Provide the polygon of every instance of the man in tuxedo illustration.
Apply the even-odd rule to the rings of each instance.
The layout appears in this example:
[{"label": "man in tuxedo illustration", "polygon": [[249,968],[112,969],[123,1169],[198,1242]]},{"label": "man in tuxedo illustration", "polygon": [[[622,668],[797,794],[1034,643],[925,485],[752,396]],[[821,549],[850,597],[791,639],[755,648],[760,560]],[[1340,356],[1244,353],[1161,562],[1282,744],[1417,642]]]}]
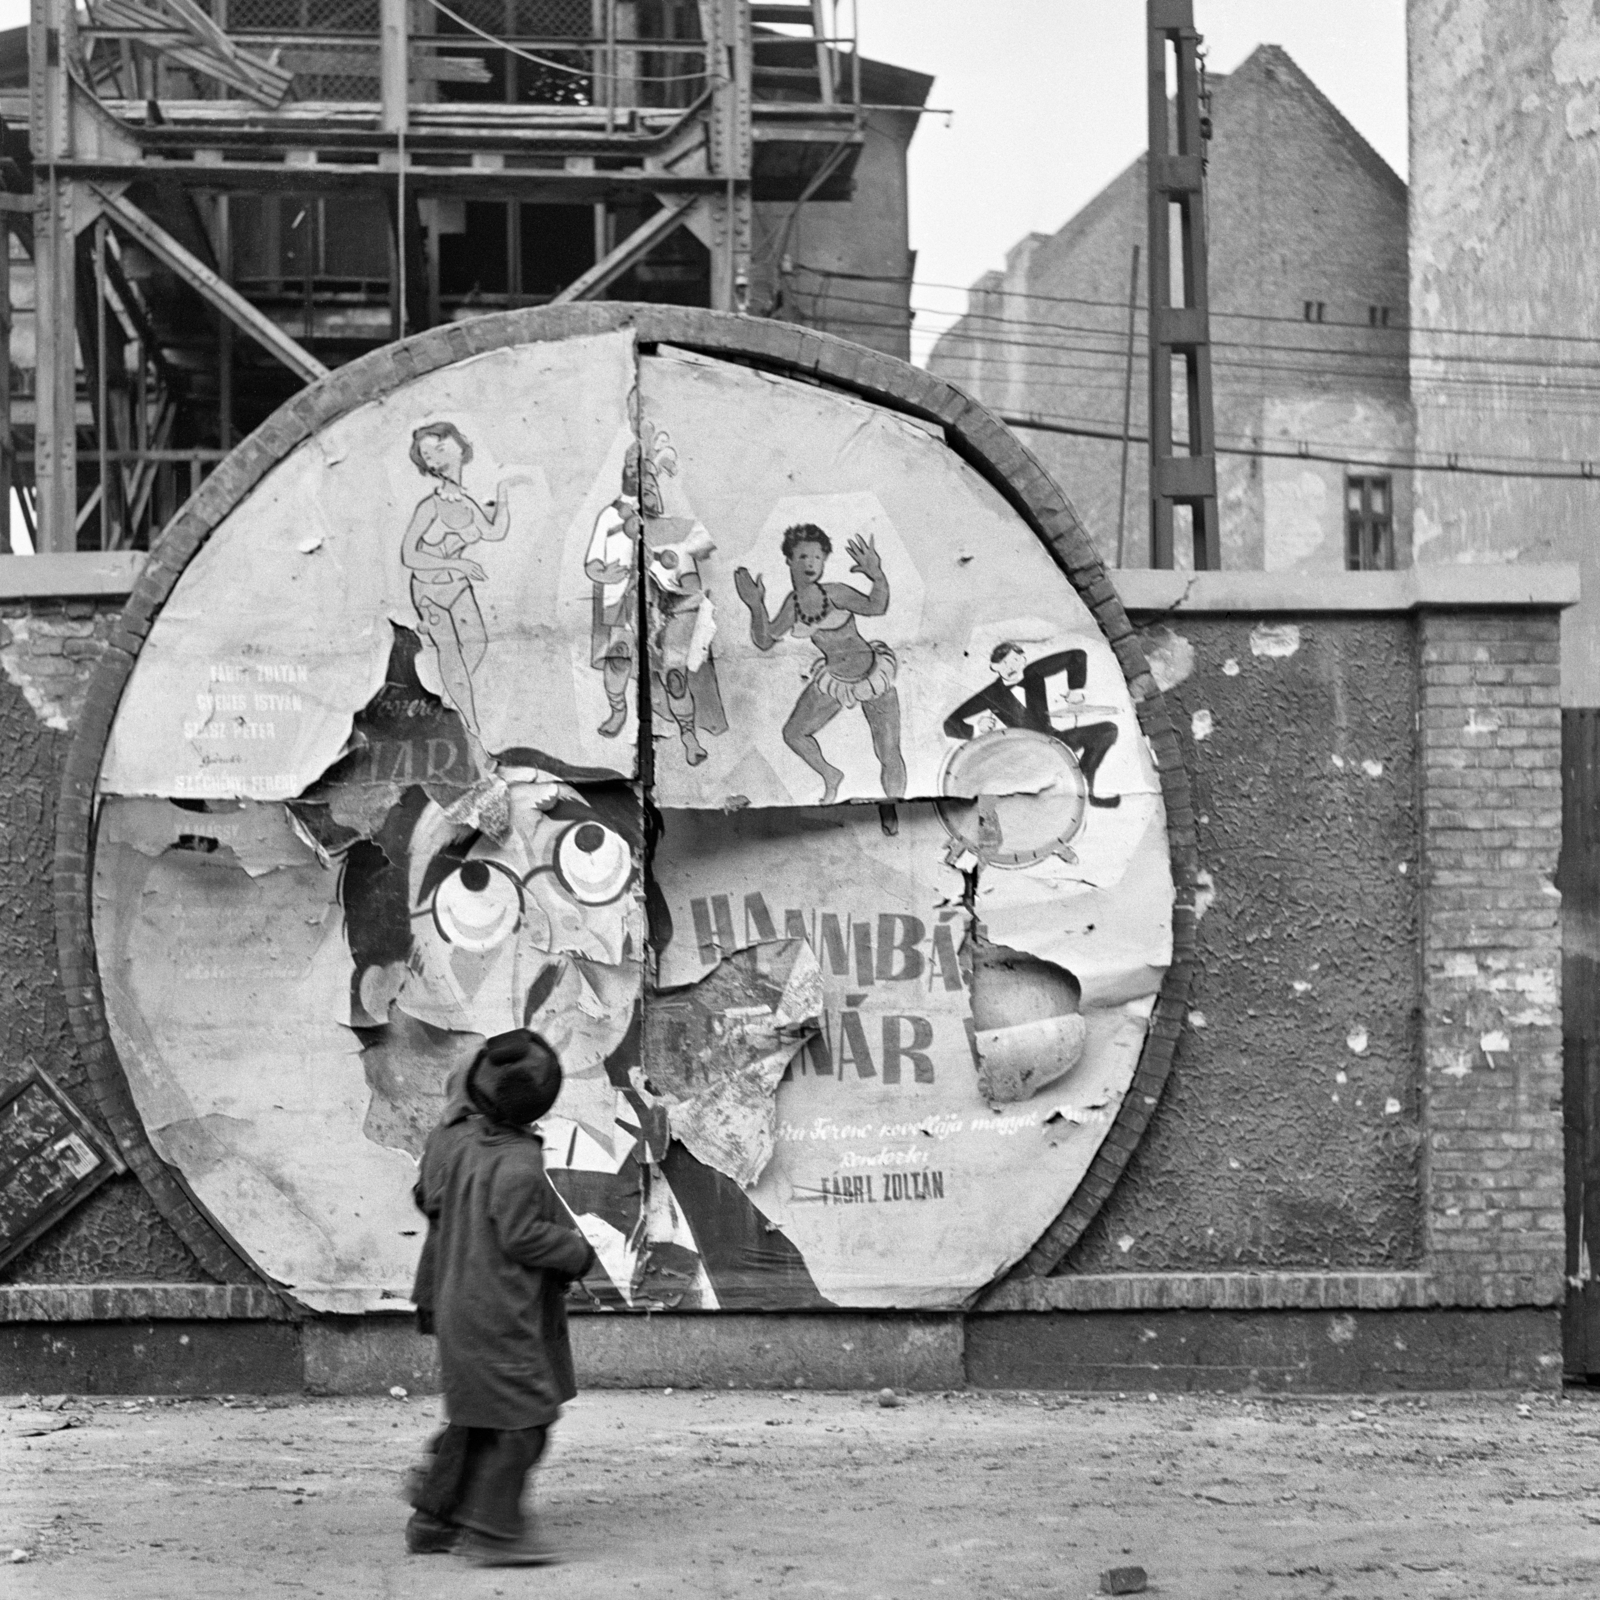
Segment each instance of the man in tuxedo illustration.
[{"label": "man in tuxedo illustration", "polygon": [[952,712],[943,724],[946,736],[965,742],[987,732],[1021,728],[1052,736],[1074,753],[1089,789],[1089,804],[1100,808],[1119,807],[1121,796],[1100,796],[1095,793],[1096,772],[1119,736],[1115,723],[1101,720],[1063,729],[1052,724],[1048,704],[1049,680],[1065,675],[1069,705],[1083,703],[1087,672],[1087,654],[1081,649],[1062,650],[1029,663],[1023,646],[1006,640],[995,647],[989,658],[996,677]]}]

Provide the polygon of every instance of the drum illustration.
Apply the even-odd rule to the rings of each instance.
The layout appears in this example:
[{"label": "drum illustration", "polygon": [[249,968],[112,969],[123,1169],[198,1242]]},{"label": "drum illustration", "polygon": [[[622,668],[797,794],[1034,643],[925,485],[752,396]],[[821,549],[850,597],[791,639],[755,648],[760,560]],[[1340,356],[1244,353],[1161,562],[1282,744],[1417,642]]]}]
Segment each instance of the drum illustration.
[{"label": "drum illustration", "polygon": [[983,734],[952,749],[941,771],[938,813],[951,841],[948,858],[953,862],[970,853],[983,865],[999,868],[1025,868],[1055,855],[1074,865],[1077,859],[1070,842],[1081,832],[1088,810],[1089,787],[1074,752],[1052,735],[1013,727]]}]

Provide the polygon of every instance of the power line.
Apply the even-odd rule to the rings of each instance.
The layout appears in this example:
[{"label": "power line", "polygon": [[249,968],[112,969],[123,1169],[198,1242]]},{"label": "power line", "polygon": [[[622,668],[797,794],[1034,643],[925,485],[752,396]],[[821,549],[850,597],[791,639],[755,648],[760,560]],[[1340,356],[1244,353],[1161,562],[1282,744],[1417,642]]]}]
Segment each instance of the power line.
[{"label": "power line", "polygon": [[[1321,452],[1308,447],[1280,450],[1262,446],[1226,446],[1217,444],[1218,453],[1245,457],[1316,461],[1376,471],[1399,472],[1441,472],[1478,476],[1600,482],[1600,471],[1593,462],[1584,462],[1576,469],[1503,468],[1464,462],[1453,456],[1440,463],[1414,459],[1406,460],[1368,460],[1347,453],[1335,454]],[[1137,444],[1149,443],[1147,436],[1107,429],[1095,429],[1038,417],[996,413],[1008,426],[1055,434]]]},{"label": "power line", "polygon": [[[1354,321],[1334,321],[1308,325],[1382,332],[1477,338],[1524,339],[1600,346],[1600,337],[1528,330],[1503,330],[1463,327],[1432,326],[1405,323],[1380,326]],[[1126,311],[1126,302],[1077,296],[1053,295],[1002,287],[993,292],[1017,298],[1042,302],[1093,306]],[[1221,310],[1212,307],[1210,315],[1214,318],[1306,325],[1304,318],[1270,313]],[[917,287],[971,294],[975,287],[940,283],[932,280],[912,279]],[[963,313],[941,313],[959,317]]]},{"label": "power line", "polygon": [[[1257,340],[1212,340],[1213,348],[1320,356],[1381,364],[1403,370],[1408,366],[1407,354],[1324,344],[1283,343]],[[1409,366],[1445,363],[1553,371],[1600,372],[1600,361],[1566,361],[1532,357],[1456,353],[1410,356]],[[1006,328],[1033,328],[1048,333],[1069,333],[1118,341],[1104,352],[1122,359],[1124,334],[1119,329],[1006,316],[974,312],[957,320],[992,322]],[[991,333],[968,333],[955,326],[935,336],[942,341],[982,344],[1009,344],[1021,347],[1098,353],[1092,348],[1049,339],[1007,341]],[[797,293],[825,301],[897,309],[885,303],[830,291],[797,289]],[[841,273],[835,276],[860,281],[904,281]],[[908,308],[914,313],[941,314],[935,308],[913,303]],[[1310,324],[1306,326],[1363,326],[1358,324]],[[1126,317],[1126,304],[1117,309]],[[1391,330],[1369,329],[1374,333]]]},{"label": "power line", "polygon": [[[1314,461],[1373,471],[1402,472],[1437,472],[1486,477],[1569,481],[1600,481],[1600,469],[1594,461],[1582,461],[1574,468],[1567,458],[1519,456],[1468,458],[1459,452],[1447,452],[1437,461],[1416,456],[1373,459],[1364,453],[1365,447],[1348,448],[1335,441],[1303,440],[1285,448],[1251,444],[1217,444],[1218,453],[1248,458]],[[999,419],[1013,427],[1071,437],[1117,443],[1148,444],[1148,436],[1112,427],[1055,417],[998,412]],[[826,320],[835,327],[860,327],[878,330],[899,325],[893,321],[831,316]],[[1089,388],[1120,392],[1120,386],[1075,383],[1043,386],[1078,390]],[[1254,437],[1223,433],[1219,438]],[[1109,372],[1103,367],[1082,370]]]}]

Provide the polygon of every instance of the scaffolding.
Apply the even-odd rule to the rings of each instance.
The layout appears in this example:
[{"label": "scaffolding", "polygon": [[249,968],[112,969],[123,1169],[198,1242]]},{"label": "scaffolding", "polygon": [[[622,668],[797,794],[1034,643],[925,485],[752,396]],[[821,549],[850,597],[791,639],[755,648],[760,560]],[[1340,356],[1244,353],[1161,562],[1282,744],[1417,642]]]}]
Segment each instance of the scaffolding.
[{"label": "scaffolding", "polygon": [[753,205],[848,199],[868,117],[852,8],[841,18],[839,0],[757,5],[748,0],[86,0],[32,0],[27,96],[0,89],[0,220],[6,225],[7,316],[11,277],[32,277],[33,368],[5,374],[12,403],[0,437],[0,457],[37,551],[143,548],[239,439],[296,390],[341,363],[410,333],[491,310],[607,296],[751,310]]}]

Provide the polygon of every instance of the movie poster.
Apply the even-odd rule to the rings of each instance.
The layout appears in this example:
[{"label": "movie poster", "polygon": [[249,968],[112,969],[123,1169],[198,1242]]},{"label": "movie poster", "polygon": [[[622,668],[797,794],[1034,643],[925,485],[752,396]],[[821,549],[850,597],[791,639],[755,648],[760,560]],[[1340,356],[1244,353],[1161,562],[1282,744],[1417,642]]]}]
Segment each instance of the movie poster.
[{"label": "movie poster", "polygon": [[430,373],[356,409],[289,454],[224,520],[178,581],[140,653],[102,761],[94,883],[95,938],[111,1033],[152,1144],[236,1245],[309,1307],[339,1312],[406,1303],[420,1240],[414,1165],[456,1074],[492,1034],[532,1027],[562,1055],[566,1087],[540,1130],[553,1189],[600,1259],[583,1293],[619,1310],[958,1307],[1024,1254],[1072,1196],[1129,1088],[1171,949],[1172,883],[1159,783],[1115,655],[1033,531],[937,431],[853,397],[680,352],[643,355],[620,333],[504,349]]}]

